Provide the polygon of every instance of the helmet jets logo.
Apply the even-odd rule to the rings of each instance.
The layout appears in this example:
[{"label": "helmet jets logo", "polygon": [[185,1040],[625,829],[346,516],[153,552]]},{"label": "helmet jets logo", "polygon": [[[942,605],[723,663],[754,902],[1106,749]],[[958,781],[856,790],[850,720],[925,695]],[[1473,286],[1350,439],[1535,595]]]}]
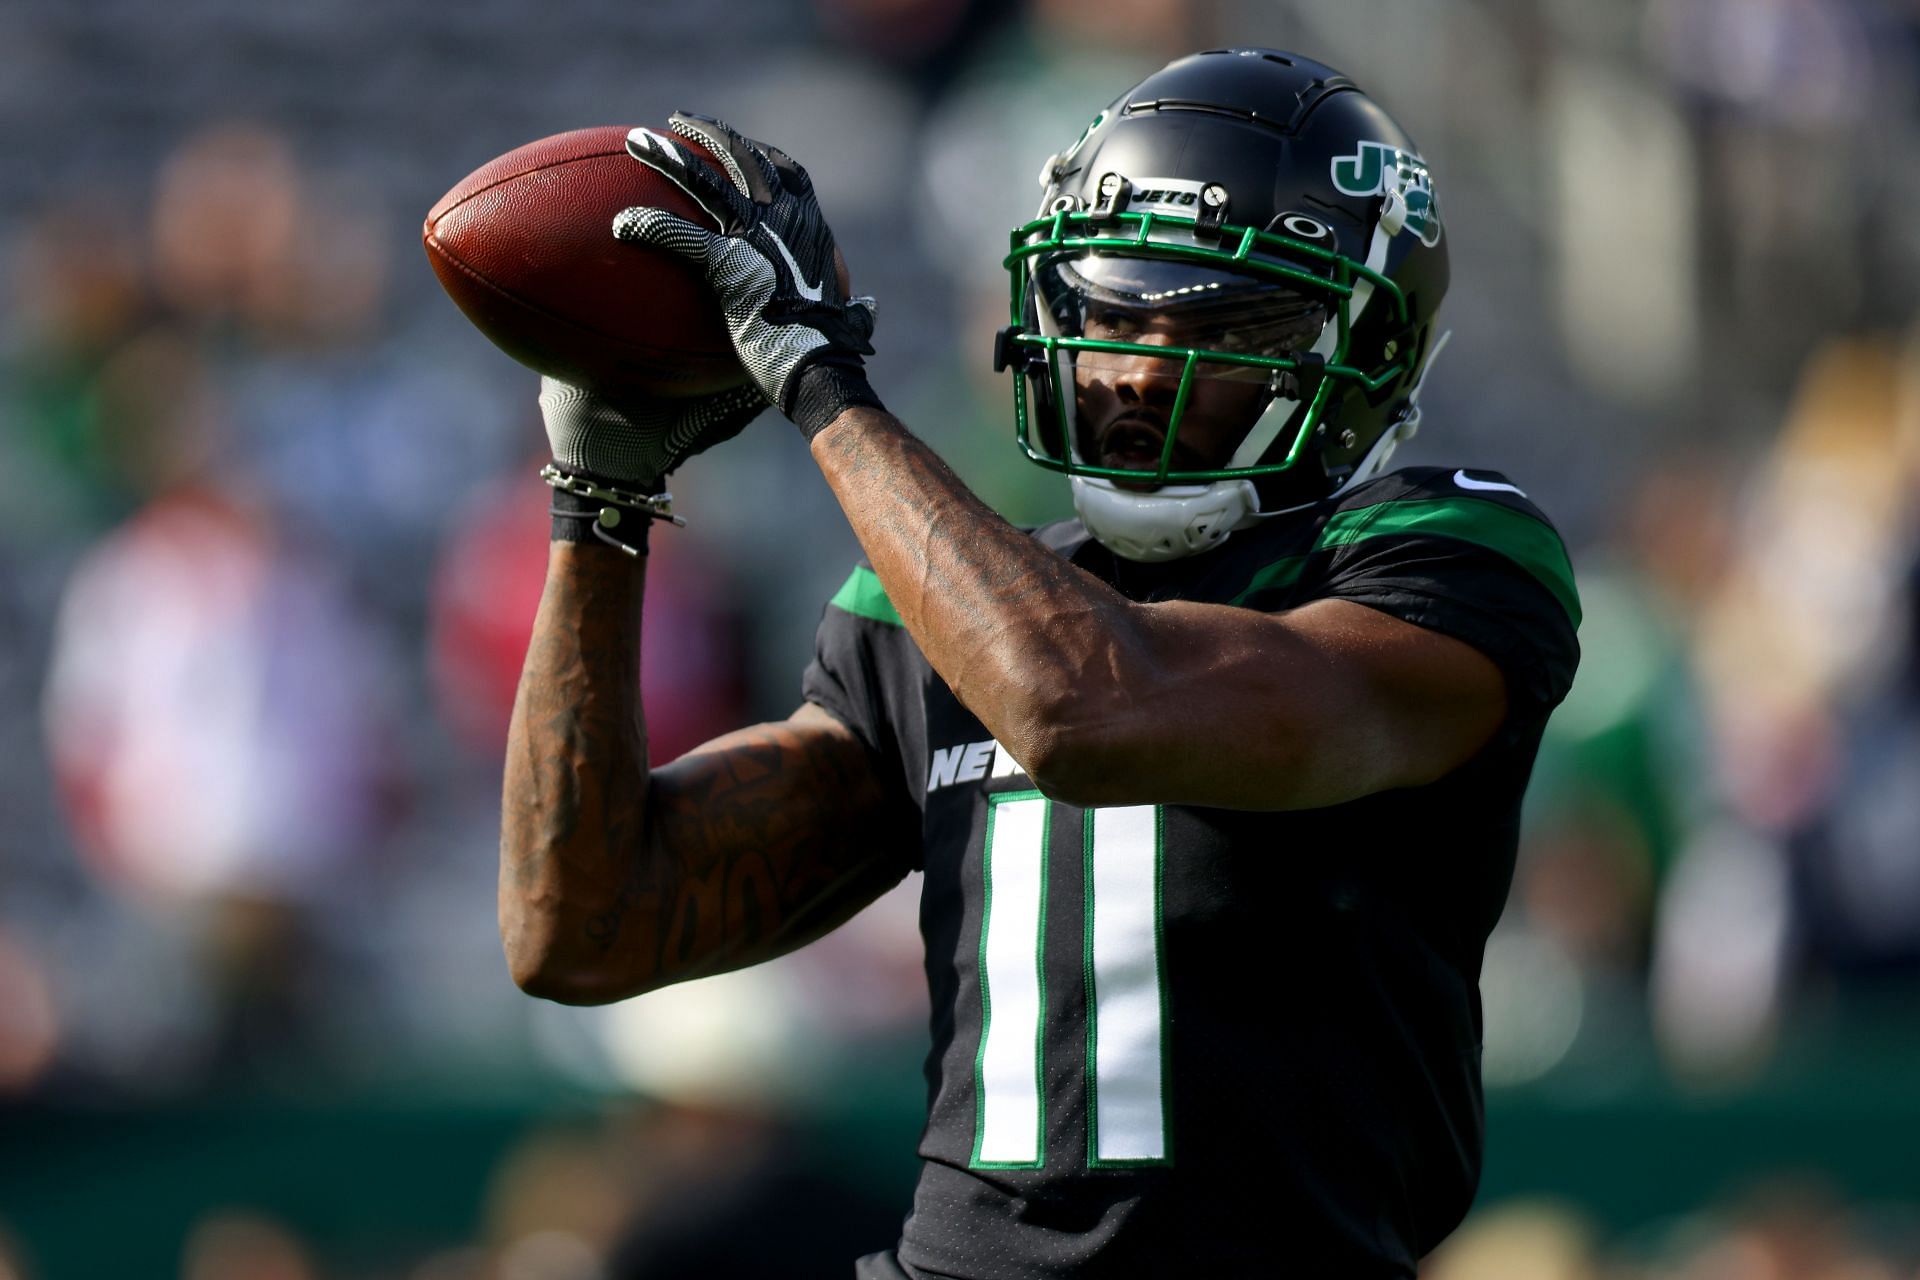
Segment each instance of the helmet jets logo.
[{"label": "helmet jets logo", "polygon": [[1177,179],[1145,178],[1132,183],[1132,192],[1125,207],[1134,212],[1163,212],[1192,216],[1199,208],[1204,184],[1198,181]]},{"label": "helmet jets logo", "polygon": [[1108,114],[1107,110],[1102,110],[1092,119],[1073,144],[1061,157],[1061,163],[1070,162],[1090,137],[1106,121]]},{"label": "helmet jets logo", "polygon": [[1421,157],[1380,142],[1362,141],[1355,154],[1335,157],[1331,167],[1332,182],[1340,192],[1355,196],[1387,195],[1397,197],[1403,209],[1384,211],[1382,217],[1392,232],[1391,216],[1403,216],[1405,228],[1414,232],[1430,248],[1441,239],[1441,220],[1429,170]]},{"label": "helmet jets logo", "polygon": [[1103,109],[1089,123],[1072,145],[1063,152],[1050,156],[1043,165],[1039,177],[1040,186],[1047,188],[1059,179],[1092,135],[1107,120],[1109,112]]}]

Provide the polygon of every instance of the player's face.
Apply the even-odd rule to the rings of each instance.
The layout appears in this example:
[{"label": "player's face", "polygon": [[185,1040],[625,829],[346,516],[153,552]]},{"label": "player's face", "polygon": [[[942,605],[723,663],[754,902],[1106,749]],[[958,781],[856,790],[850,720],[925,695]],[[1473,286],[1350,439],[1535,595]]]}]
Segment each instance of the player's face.
[{"label": "player's face", "polygon": [[[1076,402],[1083,458],[1102,467],[1151,471],[1159,467],[1184,367],[1182,358],[1085,351],[1075,365]],[[1202,364],[1196,370],[1173,447],[1171,471],[1211,470],[1223,467],[1271,398],[1267,375],[1261,370]],[[1218,325],[1183,325],[1177,320],[1140,309],[1093,305],[1087,310],[1082,334],[1089,338],[1159,347],[1201,347],[1229,351],[1246,347],[1249,335],[1223,331]],[[1125,488],[1148,490],[1154,485],[1117,481]]]}]

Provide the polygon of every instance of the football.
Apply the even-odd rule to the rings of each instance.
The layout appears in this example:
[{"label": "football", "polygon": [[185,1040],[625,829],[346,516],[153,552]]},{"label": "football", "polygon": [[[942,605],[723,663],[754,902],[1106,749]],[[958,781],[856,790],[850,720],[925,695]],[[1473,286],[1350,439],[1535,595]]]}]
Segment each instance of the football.
[{"label": "football", "polygon": [[[625,125],[575,130],[527,144],[484,165],[453,187],[428,213],[422,232],[427,255],[443,287],[463,313],[505,354],[544,374],[610,394],[687,397],[723,390],[747,381],[715,303],[692,265],[661,250],[616,241],[611,230],[616,213],[635,204],[661,208],[713,230],[715,223],[677,186],[627,154]],[[689,140],[687,146],[712,163],[711,152]]]}]

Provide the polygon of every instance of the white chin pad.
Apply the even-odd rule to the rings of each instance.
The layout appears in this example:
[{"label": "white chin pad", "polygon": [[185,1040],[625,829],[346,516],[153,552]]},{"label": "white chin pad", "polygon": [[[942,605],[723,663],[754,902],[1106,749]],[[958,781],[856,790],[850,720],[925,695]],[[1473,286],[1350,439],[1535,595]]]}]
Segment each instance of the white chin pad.
[{"label": "white chin pad", "polygon": [[1203,485],[1171,485],[1148,492],[1125,491],[1110,480],[1073,476],[1071,484],[1075,508],[1092,537],[1122,558],[1149,563],[1173,560],[1211,550],[1258,513],[1258,499],[1251,480],[1221,481]]}]

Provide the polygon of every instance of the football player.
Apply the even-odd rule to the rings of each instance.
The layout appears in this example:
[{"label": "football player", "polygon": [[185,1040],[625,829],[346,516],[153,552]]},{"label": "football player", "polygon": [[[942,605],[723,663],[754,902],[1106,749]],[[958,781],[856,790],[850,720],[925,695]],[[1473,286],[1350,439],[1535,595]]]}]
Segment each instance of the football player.
[{"label": "football player", "polygon": [[[994,357],[1013,377],[1019,447],[1069,480],[1079,519],[1026,532],[998,518],[883,406],[862,373],[874,310],[837,284],[834,245],[803,170],[780,152],[695,115],[631,135],[631,154],[681,185],[714,216],[716,233],[648,208],[622,213],[615,235],[686,255],[710,281],[755,387],[703,401],[623,405],[553,383],[543,393],[557,491],[551,564],[513,720],[505,781],[500,922],[515,979],[533,995],[598,1003],[774,957],[826,932],[917,869],[933,1016],[922,1174],[898,1250],[861,1261],[866,1277],[1295,1276],[1407,1278],[1469,1208],[1481,1162],[1479,960],[1510,883],[1523,792],[1546,719],[1572,681],[1579,605],[1562,540],[1520,489],[1493,471],[1385,466],[1413,429],[1447,275],[1447,231],[1432,177],[1414,142],[1371,98],[1334,69],[1285,52],[1237,48],[1182,58],[1119,97],[1045,167],[1039,215],[1010,241],[1010,314]],[[867,555],[825,610],[801,705],[786,721],[739,730],[649,773],[636,677],[647,531],[665,472],[738,429],[770,401],[799,426]],[[680,140],[700,140],[726,168],[706,167]]]}]

